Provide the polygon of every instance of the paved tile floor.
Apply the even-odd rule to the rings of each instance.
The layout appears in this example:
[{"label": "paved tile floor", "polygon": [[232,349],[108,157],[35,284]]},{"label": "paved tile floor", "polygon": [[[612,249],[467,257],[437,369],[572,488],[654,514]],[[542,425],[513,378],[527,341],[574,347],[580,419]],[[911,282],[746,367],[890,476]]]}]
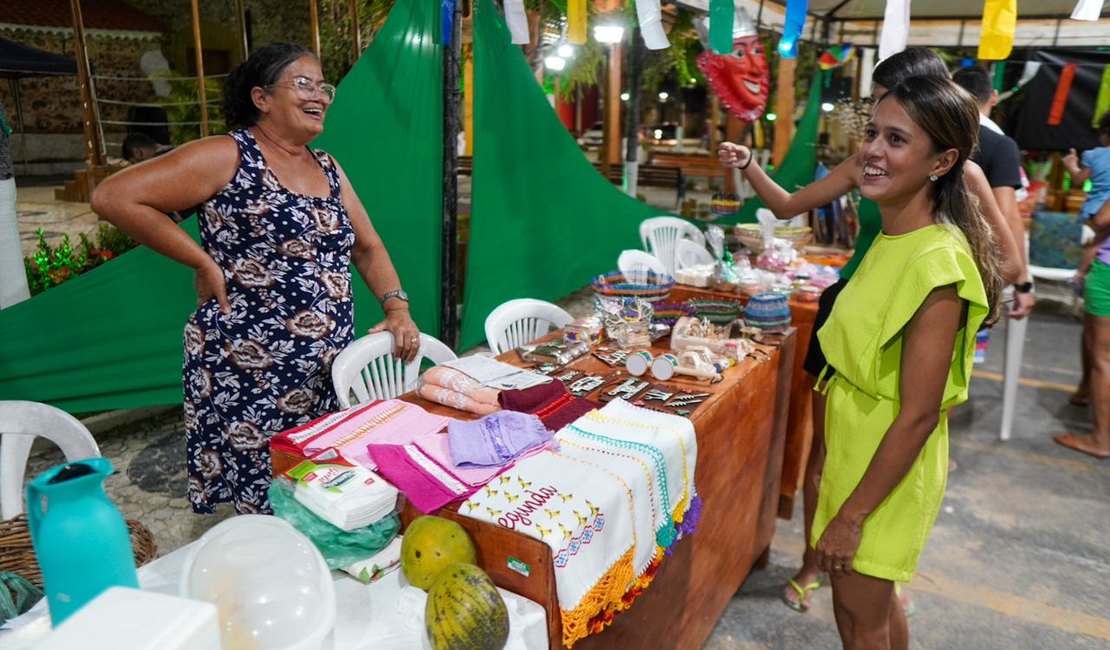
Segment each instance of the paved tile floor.
[{"label": "paved tile floor", "polygon": [[[971,385],[972,400],[952,414],[950,450],[959,467],[951,474],[945,504],[910,590],[917,603],[917,614],[910,620],[911,648],[1040,650],[1047,648],[1110,648],[1110,489],[1110,461],[1097,461],[1053,444],[1050,434],[1063,430],[1089,430],[1089,412],[1067,404],[1067,391],[1077,382],[1079,323],[1066,308],[1044,301],[1028,328],[1017,417],[1012,439],[1004,444],[996,438],[1001,406],[1001,339],[995,341]],[[183,545],[232,513],[226,506],[217,516],[193,516],[185,501],[184,447],[180,407],[98,415],[88,419],[104,452],[118,470],[107,482],[109,493],[126,515],[143,521],[155,534],[162,554]],[[768,568],[754,571],[728,607],[705,647],[713,650],[804,649],[838,647],[829,588],[820,589],[806,615],[787,609],[778,598],[783,584],[797,567],[802,547],[800,508],[792,521],[779,521]],[[79,204],[59,209],[62,217],[50,222],[51,232],[75,232],[96,222]],[[31,476],[61,459],[49,450],[37,447],[28,472]],[[21,188],[19,209],[21,220],[33,223],[36,202]],[[590,302],[584,291],[562,301],[572,313],[581,313]]]}]

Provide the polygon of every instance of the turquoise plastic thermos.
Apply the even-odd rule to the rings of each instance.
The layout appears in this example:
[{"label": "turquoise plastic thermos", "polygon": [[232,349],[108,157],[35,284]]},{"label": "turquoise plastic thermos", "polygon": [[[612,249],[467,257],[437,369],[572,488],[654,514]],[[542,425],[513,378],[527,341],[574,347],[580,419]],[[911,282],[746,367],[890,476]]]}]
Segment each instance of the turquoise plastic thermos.
[{"label": "turquoise plastic thermos", "polygon": [[136,568],[127,525],[122,515],[105,493],[102,481],[114,471],[111,462],[102,456],[58,465],[38,476],[26,486],[27,512],[32,542],[41,570],[52,623],[56,626],[106,589],[115,586],[138,588]]}]

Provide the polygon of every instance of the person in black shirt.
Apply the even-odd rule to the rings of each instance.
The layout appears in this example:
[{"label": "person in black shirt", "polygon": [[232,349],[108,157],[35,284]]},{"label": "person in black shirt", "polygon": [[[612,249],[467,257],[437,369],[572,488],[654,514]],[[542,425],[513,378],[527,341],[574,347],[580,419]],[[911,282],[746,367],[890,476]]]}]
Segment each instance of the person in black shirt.
[{"label": "person in black shirt", "polygon": [[988,115],[999,99],[993,87],[989,73],[981,67],[968,67],[957,71],[952,79],[971,94],[980,109],[979,148],[970,158],[983,169],[999,207],[1006,219],[1022,257],[1021,262],[1022,271],[1014,285],[1014,302],[1009,312],[1009,318],[1020,319],[1028,316],[1034,305],[1033,288],[1024,251],[1025,233],[1017,207],[1016,190],[1022,187],[1020,150],[1013,139],[1005,135]]}]

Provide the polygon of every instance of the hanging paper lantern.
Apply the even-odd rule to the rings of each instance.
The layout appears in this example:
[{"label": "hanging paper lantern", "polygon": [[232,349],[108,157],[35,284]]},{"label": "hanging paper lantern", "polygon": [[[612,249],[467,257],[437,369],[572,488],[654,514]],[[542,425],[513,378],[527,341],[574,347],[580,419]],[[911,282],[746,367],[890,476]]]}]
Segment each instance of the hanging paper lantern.
[{"label": "hanging paper lantern", "polygon": [[[719,55],[707,50],[697,56],[696,63],[705,76],[710,87],[727,110],[738,118],[748,122],[756,121],[764,113],[769,93],[770,77],[768,63],[754,23],[744,8],[738,6],[733,14],[732,47],[728,54]],[[711,37],[712,23],[707,27],[703,19],[694,23],[705,46]]]},{"label": "hanging paper lantern", "polygon": [[850,43],[846,43],[841,45],[831,48],[822,53],[818,60],[818,64],[821,70],[829,70],[843,65],[855,57],[855,47]]}]

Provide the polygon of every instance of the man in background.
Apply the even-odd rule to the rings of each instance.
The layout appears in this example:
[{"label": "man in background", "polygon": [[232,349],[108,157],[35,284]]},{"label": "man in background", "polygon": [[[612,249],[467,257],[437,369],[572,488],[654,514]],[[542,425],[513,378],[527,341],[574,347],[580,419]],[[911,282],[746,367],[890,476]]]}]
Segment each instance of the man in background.
[{"label": "man in background", "polygon": [[1016,191],[1022,187],[1020,151],[1015,141],[1004,134],[1002,130],[989,116],[991,111],[998,101],[998,93],[994,90],[990,74],[984,68],[972,66],[958,70],[953,76],[954,81],[970,93],[978,105],[980,114],[979,148],[970,158],[983,169],[998,205],[1006,219],[1015,242],[1022,253],[1022,272],[1014,286],[1014,302],[1008,314],[1011,318],[1020,319],[1030,315],[1034,305],[1033,287],[1024,250],[1025,234],[1017,204]]},{"label": "man in background", "polygon": [[172,150],[174,146],[160,144],[148,135],[140,132],[133,132],[126,136],[121,146],[121,155],[128,163],[133,164],[152,158]]}]

